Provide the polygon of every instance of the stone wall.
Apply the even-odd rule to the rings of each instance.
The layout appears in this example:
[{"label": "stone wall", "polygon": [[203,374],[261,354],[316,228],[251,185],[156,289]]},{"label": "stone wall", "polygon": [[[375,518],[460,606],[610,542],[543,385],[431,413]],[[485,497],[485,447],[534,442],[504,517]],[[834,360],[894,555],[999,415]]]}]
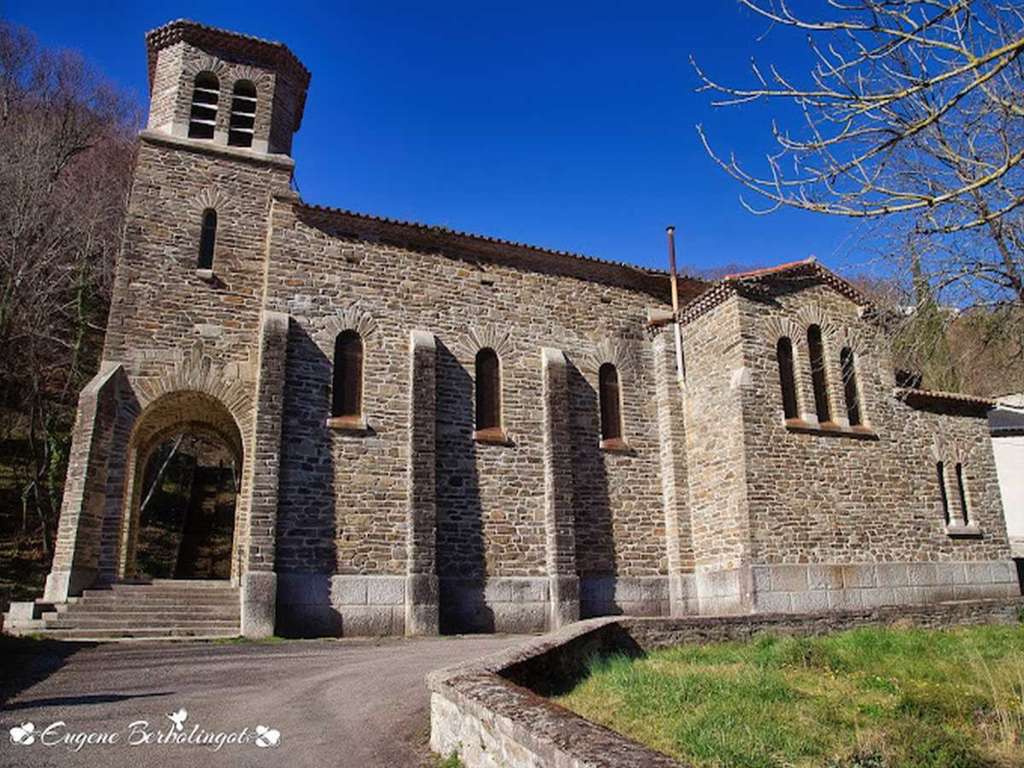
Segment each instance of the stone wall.
[{"label": "stone wall", "polygon": [[749,572],[751,539],[746,480],[746,453],[743,439],[745,424],[741,393],[745,364],[739,303],[732,297],[684,327],[683,340],[686,377],[683,388],[689,504],[696,583],[700,611],[706,613],[748,610],[750,606]]},{"label": "stone wall", "polygon": [[[409,333],[416,328],[432,333],[436,344],[436,465],[437,568],[443,629],[540,629],[547,625],[549,584],[545,435],[542,351],[547,346],[565,355],[568,420],[559,430],[558,452],[569,471],[552,476],[573,500],[574,553],[585,611],[615,609],[615,579],[666,579],[664,519],[650,511],[662,509],[658,432],[651,345],[643,334],[644,308],[655,300],[648,294],[609,278],[587,280],[503,263],[482,247],[477,253],[447,250],[443,241],[410,243],[404,231],[373,220],[311,209],[282,197],[276,201],[267,288],[267,308],[292,315],[282,452],[277,566],[280,572],[374,576],[405,574],[409,449]],[[364,341],[364,430],[339,430],[328,427],[334,338],[348,327],[358,331]],[[504,443],[474,441],[474,358],[480,348],[493,347],[501,360]],[[597,371],[603,362],[615,363],[620,373],[627,450],[612,452],[599,448]],[[661,611],[668,592],[663,588],[646,612]],[[647,594],[633,589],[631,603],[641,603]]]},{"label": "stone wall", "polygon": [[[855,302],[824,285],[792,287],[782,283],[767,297],[733,299],[739,303],[747,378],[741,387],[755,600],[759,610],[810,610],[921,602],[967,596],[1003,597],[1015,593],[1016,577],[1012,571],[984,408],[964,403],[907,403],[894,396],[893,367],[886,338],[876,324],[862,317]],[[816,421],[806,333],[812,322],[823,329],[830,405],[834,424],[821,429]],[[787,423],[783,413],[775,345],[782,335],[793,340],[802,424]],[[935,468],[938,460],[945,461],[950,512],[959,513],[953,466],[963,462],[972,529],[946,525]],[[854,349],[863,426],[849,428],[839,356],[843,347]]]}]

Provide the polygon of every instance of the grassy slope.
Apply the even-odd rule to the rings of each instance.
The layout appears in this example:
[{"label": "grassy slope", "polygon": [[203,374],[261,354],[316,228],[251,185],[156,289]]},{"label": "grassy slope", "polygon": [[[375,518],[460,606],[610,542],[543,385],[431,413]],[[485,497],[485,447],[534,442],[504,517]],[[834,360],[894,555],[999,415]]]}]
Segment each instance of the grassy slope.
[{"label": "grassy slope", "polygon": [[700,767],[835,766],[866,768],[965,768],[969,766],[1024,766],[1024,628],[1018,626],[936,631],[899,629],[862,629],[821,638],[761,638],[752,642],[679,647],[657,652],[640,661],[619,657],[595,661],[589,678],[558,703],[659,750]]}]

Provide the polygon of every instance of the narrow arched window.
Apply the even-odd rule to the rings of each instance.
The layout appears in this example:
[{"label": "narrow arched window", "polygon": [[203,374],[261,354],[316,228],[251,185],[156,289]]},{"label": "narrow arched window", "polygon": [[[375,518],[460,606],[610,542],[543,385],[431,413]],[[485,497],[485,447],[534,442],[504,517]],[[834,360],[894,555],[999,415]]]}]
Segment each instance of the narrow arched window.
[{"label": "narrow arched window", "polygon": [[946,487],[945,470],[944,462],[939,461],[936,465],[936,470],[940,499],[945,522],[948,527],[951,521],[950,515],[948,496]]},{"label": "narrow arched window", "polygon": [[798,404],[796,392],[793,349],[791,339],[787,337],[781,337],[777,343],[777,358],[779,373],[779,378],[785,419],[799,419]]},{"label": "narrow arched window", "polygon": [[334,368],[332,398],[332,417],[347,417],[356,418],[361,417],[363,349],[362,339],[355,330],[345,330],[336,337],[334,351]]},{"label": "narrow arched window", "polygon": [[193,85],[192,101],[189,121],[188,136],[192,138],[205,139],[213,139],[215,132],[216,120],[219,98],[219,80],[213,72],[205,71],[196,75]]},{"label": "narrow arched window", "polygon": [[599,389],[601,432],[602,441],[621,441],[623,430],[622,426],[619,376],[616,367],[609,363],[604,363],[599,370]]},{"label": "narrow arched window", "polygon": [[495,351],[489,348],[484,348],[477,353],[475,362],[476,424],[476,430],[498,430],[501,426],[501,397],[500,364],[499,359]]},{"label": "narrow arched window", "polygon": [[211,270],[213,266],[217,227],[217,212],[211,208],[203,211],[197,268]]},{"label": "narrow arched window", "polygon": [[807,332],[809,355],[811,368],[813,391],[817,418],[819,423],[826,423],[831,421],[831,417],[822,333],[820,326],[811,324]]},{"label": "narrow arched window", "polygon": [[840,353],[841,370],[848,421],[850,426],[858,426],[862,424],[862,419],[856,371],[856,364],[854,354],[851,348],[845,346]]},{"label": "narrow arched window", "polygon": [[961,520],[965,526],[970,524],[970,520],[963,467],[961,463],[955,464],[955,472],[960,506]]},{"label": "narrow arched window", "polygon": [[251,147],[253,142],[257,98],[255,85],[251,81],[245,80],[240,80],[235,83],[233,90],[229,125],[228,144],[232,146],[245,147]]}]

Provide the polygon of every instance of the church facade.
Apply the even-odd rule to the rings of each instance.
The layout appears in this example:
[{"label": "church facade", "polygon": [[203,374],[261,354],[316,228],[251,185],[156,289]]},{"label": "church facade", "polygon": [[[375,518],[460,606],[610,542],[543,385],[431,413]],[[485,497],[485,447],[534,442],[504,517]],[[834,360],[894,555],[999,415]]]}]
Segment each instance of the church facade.
[{"label": "church facade", "polygon": [[1018,594],[986,419],[987,400],[897,386],[885,326],[865,296],[811,259],[711,282],[680,278],[680,310],[673,314],[669,274],[526,245],[309,204],[292,190],[292,138],[302,119],[309,73],[285,46],[180,20],[147,34],[151,111],[143,129],[100,372],[81,394],[55,556],[44,599],[52,604],[137,575],[141,547],[138,531],[146,470],[159,446],[186,430],[220,442],[238,459],[239,477],[227,573],[238,594],[242,634],[332,635],[545,630],[585,617],[608,614],[665,615],[836,610]]}]

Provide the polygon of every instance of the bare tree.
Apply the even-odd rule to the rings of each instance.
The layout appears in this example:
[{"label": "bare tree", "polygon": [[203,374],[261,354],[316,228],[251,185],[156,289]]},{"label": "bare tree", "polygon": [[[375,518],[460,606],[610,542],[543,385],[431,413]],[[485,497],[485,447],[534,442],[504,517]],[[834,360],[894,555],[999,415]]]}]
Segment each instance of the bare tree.
[{"label": "bare tree", "polygon": [[762,202],[742,201],[755,214],[787,207],[854,219],[883,221],[894,245],[889,253],[916,302],[939,300],[962,310],[974,306],[990,312],[1018,312],[1024,305],[1024,24],[1024,7],[1011,0],[822,0],[818,13],[797,12],[783,0],[738,0],[772,29],[796,33],[806,38],[810,69],[799,76],[753,60],[749,85],[732,85],[717,81],[694,61],[703,91],[715,94],[714,106],[725,107],[753,102],[776,103],[780,112],[771,128],[776,147],[759,172],[733,155],[722,156],[699,125],[697,132],[714,161]]},{"label": "bare tree", "polygon": [[114,257],[119,246],[126,199],[130,183],[138,107],[71,53],[43,51],[26,30],[0,21],[0,190],[0,323],[0,427],[13,444],[24,445],[26,471],[18,480],[24,509],[33,508],[41,529],[43,548],[48,549],[61,492],[77,391],[96,370],[108,305]]}]

